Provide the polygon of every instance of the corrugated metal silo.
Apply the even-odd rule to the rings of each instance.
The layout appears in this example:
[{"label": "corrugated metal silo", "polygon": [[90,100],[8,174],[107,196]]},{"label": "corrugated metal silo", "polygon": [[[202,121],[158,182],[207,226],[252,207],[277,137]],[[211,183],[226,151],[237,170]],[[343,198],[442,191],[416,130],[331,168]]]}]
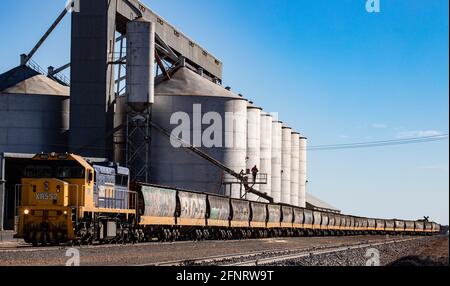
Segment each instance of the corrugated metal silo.
[{"label": "corrugated metal silo", "polygon": [[307,165],[307,138],[303,137],[300,137],[300,142],[299,163],[300,161],[299,168],[299,206],[304,208],[305,206],[306,208],[306,197]]},{"label": "corrugated metal silo", "polygon": [[[245,169],[246,165],[247,133],[247,101],[241,97],[209,81],[187,68],[183,67],[176,71],[170,79],[158,84],[155,88],[155,102],[152,108],[152,120],[159,125],[178,137],[184,137],[184,139],[237,172]],[[186,150],[179,148],[176,139],[172,142],[154,130],[152,136],[152,175],[151,179],[153,183],[187,189],[212,193],[224,193],[225,191],[222,185],[223,180],[228,182],[237,180],[231,178],[209,162]],[[235,184],[231,188],[227,187],[226,194],[236,198],[240,196],[240,186]]]},{"label": "corrugated metal silo", "polygon": [[299,150],[300,141],[299,138],[300,138],[300,134],[296,132],[292,132],[291,137],[291,146],[292,144],[291,153],[291,204],[296,206],[298,205],[299,197],[299,162],[300,164],[299,157],[300,148]]},{"label": "corrugated metal silo", "polygon": [[49,152],[63,152],[67,151],[67,132],[69,128],[69,88],[32,70],[25,66],[20,66],[1,75],[0,77],[0,152],[30,153]]},{"label": "corrugated metal silo", "polygon": [[134,110],[140,112],[146,109],[148,105],[154,102],[154,81],[153,70],[155,59],[155,25],[153,22],[149,22],[141,18],[127,23],[127,64],[126,78],[127,100],[128,105]]},{"label": "corrugated metal silo", "polygon": [[267,184],[260,185],[260,192],[266,193],[270,196],[272,193],[271,186],[272,188],[272,168],[271,164],[272,156],[272,125],[273,117],[269,114],[262,112],[261,115],[261,129],[260,133],[261,135],[260,163],[260,167],[259,169],[261,173],[267,174]]},{"label": "corrugated metal silo", "polygon": [[271,191],[272,189],[271,195],[275,202],[281,202],[281,160],[282,154],[281,150],[282,136],[282,121],[272,121],[272,133],[271,164],[272,179],[271,186]]},{"label": "corrugated metal silo", "polygon": [[[247,170],[251,170],[255,165],[260,170],[260,166],[261,128],[261,108],[249,103],[247,109],[247,147],[246,166]],[[260,198],[253,194],[247,194],[247,199],[256,201]],[[259,185],[255,185],[253,188],[256,190],[259,190]]]},{"label": "corrugated metal silo", "polygon": [[292,145],[291,143],[292,138],[291,137],[292,131],[291,127],[283,126],[282,131],[282,145],[281,176],[281,203],[291,204],[291,149]]}]

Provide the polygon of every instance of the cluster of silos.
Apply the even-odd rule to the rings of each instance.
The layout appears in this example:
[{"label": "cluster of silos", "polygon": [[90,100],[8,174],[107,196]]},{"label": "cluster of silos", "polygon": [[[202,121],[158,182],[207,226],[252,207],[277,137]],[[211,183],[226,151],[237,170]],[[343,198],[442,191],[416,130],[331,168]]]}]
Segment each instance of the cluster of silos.
[{"label": "cluster of silos", "polygon": [[[259,171],[267,177],[266,184],[255,185],[254,188],[272,197],[274,201],[303,207],[306,207],[306,139],[269,113],[262,111],[262,109],[250,103],[247,109],[247,169],[248,171],[256,165]],[[259,198],[254,195],[249,195],[247,198],[251,200],[258,200]],[[259,125],[259,133],[257,128]],[[259,166],[257,163],[259,159]]]},{"label": "cluster of silos", "polygon": [[[127,24],[127,97],[117,99],[116,106],[115,127],[126,126],[126,117],[139,119],[140,113],[144,118],[147,107],[151,106],[151,119],[155,124],[171,133],[172,139],[152,129],[150,148],[151,159],[150,182],[157,184],[195,191],[224,194],[234,197],[240,197],[245,194],[236,178],[232,177],[206,160],[191,152],[174,137],[176,137],[194,146],[237,172],[246,170],[247,132],[247,113],[248,101],[224,88],[208,80],[201,75],[184,66],[179,68],[166,80],[155,85],[153,80],[154,48],[154,24],[138,19]],[[116,141],[120,142],[133,140],[140,145],[140,138],[127,138],[123,128],[116,135]],[[116,158],[122,162],[128,151],[122,148],[116,148]],[[252,137],[259,140],[259,132]],[[137,166],[128,166],[138,169]]]},{"label": "cluster of silos", "polygon": [[[128,109],[139,111],[141,102],[153,102],[151,113],[152,121],[172,134],[172,138],[168,138],[163,134],[153,131],[151,135],[151,182],[156,184],[203,192],[222,194],[237,198],[245,197],[251,200],[263,200],[253,194],[247,194],[237,179],[232,177],[206,160],[186,149],[176,137],[194,146],[238,173],[242,171],[249,173],[249,181],[253,180],[251,172],[255,165],[260,174],[253,188],[272,197],[275,202],[305,206],[306,160],[305,139],[273,116],[243,97],[205,78],[201,74],[183,66],[177,69],[170,78],[156,84],[154,88],[154,96],[148,85],[142,84],[148,77],[148,63],[152,58],[145,59],[144,64],[140,64],[141,58],[133,59],[133,55],[144,53],[153,48],[148,46],[148,37],[140,34],[154,33],[151,25],[137,22],[128,25],[127,57],[129,61],[127,69],[127,79]],[[117,110],[124,114],[124,103],[119,99]],[[117,124],[124,120],[119,119]]]},{"label": "cluster of silos", "polygon": [[[239,96],[204,78],[190,69],[182,67],[170,79],[155,86],[155,102],[152,108],[152,120],[156,123],[176,136],[193,145],[237,172],[243,171],[250,172],[256,166],[262,176],[257,178],[257,183],[262,182],[267,175],[266,184],[256,184],[252,187],[273,197],[275,202],[305,206],[306,159],[305,140],[297,133],[258,107]],[[244,190],[237,181],[207,161],[181,147],[177,140],[170,139],[154,131],[152,137],[152,158],[151,181],[157,184],[204,192],[223,194],[238,198],[245,196]],[[248,193],[245,198],[256,201],[261,199],[255,195]],[[248,180],[253,180],[250,174]]]},{"label": "cluster of silos", "polygon": [[[247,155],[247,167],[253,166],[258,156],[260,162],[258,168],[260,172],[267,175],[267,184],[255,185],[258,190],[269,195],[277,202],[299,206],[306,207],[306,138],[301,136],[300,134],[284,124],[276,118],[256,107],[252,104],[248,111],[248,123],[247,138],[248,142]],[[250,129],[259,121],[260,128],[260,139],[254,138],[257,133]],[[255,146],[251,146],[250,141],[258,142],[260,148],[258,153],[255,149]],[[254,196],[250,196],[249,199],[259,199]],[[260,116],[256,121],[256,114]]]}]

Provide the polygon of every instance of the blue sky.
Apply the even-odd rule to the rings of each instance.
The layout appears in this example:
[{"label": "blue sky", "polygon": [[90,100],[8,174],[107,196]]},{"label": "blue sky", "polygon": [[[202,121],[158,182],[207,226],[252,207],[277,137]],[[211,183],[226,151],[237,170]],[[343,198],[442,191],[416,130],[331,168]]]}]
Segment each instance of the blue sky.
[{"label": "blue sky", "polygon": [[[176,26],[224,62],[224,84],[245,95],[269,111],[279,112],[281,119],[309,138],[309,145],[333,144],[394,139],[415,136],[448,133],[449,75],[448,0],[381,0],[381,13],[373,14],[366,13],[364,0],[144,0],[149,7]],[[309,152],[309,192],[340,208],[347,213],[376,217],[416,219],[426,215],[441,223],[449,223],[449,165],[448,141],[363,149]],[[1,3],[0,22],[2,40],[0,73],[12,68],[19,63],[19,54],[28,52],[62,9],[65,0],[6,0]],[[70,21],[67,17],[33,59],[45,68],[49,65],[59,66],[68,62],[70,46]]]}]

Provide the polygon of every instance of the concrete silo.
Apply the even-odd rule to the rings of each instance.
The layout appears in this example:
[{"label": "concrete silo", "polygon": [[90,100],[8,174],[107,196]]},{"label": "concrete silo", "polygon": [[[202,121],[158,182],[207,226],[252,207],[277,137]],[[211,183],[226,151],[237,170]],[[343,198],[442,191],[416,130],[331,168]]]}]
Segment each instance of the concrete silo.
[{"label": "concrete silo", "polygon": [[291,137],[291,146],[292,144],[291,151],[291,204],[296,206],[298,205],[299,197],[299,162],[300,164],[299,157],[300,148],[299,150],[300,141],[299,138],[300,138],[300,134],[296,132],[292,132]]},{"label": "concrete silo", "polygon": [[281,148],[282,140],[282,121],[272,121],[272,132],[271,165],[271,171],[272,175],[271,176],[272,180],[271,185],[271,191],[272,189],[271,195],[275,202],[281,202],[281,172],[282,168],[281,163],[282,152]]},{"label": "concrete silo", "polygon": [[291,204],[291,155],[292,139],[291,137],[292,131],[291,127],[283,126],[282,131],[282,147],[281,170],[281,203]]},{"label": "concrete silo", "polygon": [[23,153],[56,152],[63,152],[67,151],[67,132],[69,128],[69,87],[64,86],[53,80],[25,66],[20,66],[0,75],[0,153],[4,152]]},{"label": "concrete silo", "polygon": [[299,160],[299,206],[302,207],[306,207],[306,195],[307,173],[307,138],[303,137],[300,137]]},{"label": "concrete silo", "polygon": [[155,24],[141,18],[127,23],[127,27],[126,52],[127,56],[126,67],[126,93],[127,109],[126,124],[127,134],[126,165],[130,170],[132,180],[149,183],[150,179],[150,166],[151,162],[150,153],[150,147],[151,129],[150,125],[151,115],[151,106],[154,102],[154,80],[155,44]]},{"label": "concrete silo", "polygon": [[[246,169],[250,171],[255,165],[260,171],[261,137],[261,108],[249,103],[247,109],[247,146],[246,165]],[[247,199],[255,201],[259,199],[259,197],[253,194],[247,194]],[[259,190],[260,185],[254,185],[254,190]],[[249,176],[251,180],[252,176]]]},{"label": "concrete silo", "polygon": [[[155,102],[152,108],[152,120],[158,125],[172,133],[172,135],[183,139],[224,164],[238,173],[246,168],[247,134],[247,101],[241,97],[204,78],[186,67],[182,67],[177,70],[170,79],[159,83],[155,88]],[[151,163],[151,182],[158,184],[204,192],[226,194],[236,198],[241,196],[240,184],[228,185],[225,191],[223,183],[237,181],[209,162],[182,148],[177,140],[170,140],[153,129],[152,134]]]},{"label": "concrete silo", "polygon": [[260,133],[261,137],[260,146],[260,160],[259,169],[261,173],[267,174],[267,184],[260,185],[259,190],[264,193],[267,193],[270,197],[272,193],[271,187],[272,187],[271,181],[272,183],[272,168],[271,164],[272,158],[272,125],[273,117],[269,114],[262,112],[261,115],[261,129]]}]

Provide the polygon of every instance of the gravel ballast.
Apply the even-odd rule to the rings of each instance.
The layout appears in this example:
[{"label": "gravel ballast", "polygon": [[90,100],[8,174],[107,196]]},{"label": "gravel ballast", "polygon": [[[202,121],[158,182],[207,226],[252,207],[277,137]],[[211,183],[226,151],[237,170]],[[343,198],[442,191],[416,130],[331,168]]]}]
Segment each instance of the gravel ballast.
[{"label": "gravel ballast", "polygon": [[[177,260],[188,261],[213,256],[238,254],[264,251],[266,256],[271,257],[276,256],[277,251],[300,249],[316,250],[325,247],[334,247],[371,242],[383,242],[402,238],[379,236],[349,236],[347,237],[312,237],[290,238],[278,238],[258,240],[182,242],[176,243],[152,243],[133,245],[113,245],[76,248],[80,252],[80,266],[106,266],[110,265],[121,266],[128,266],[159,263]],[[34,248],[30,247],[20,248],[7,247],[3,249],[0,246],[0,266],[63,266],[71,257],[71,253],[68,248]],[[357,249],[337,253],[314,256],[291,261],[285,261],[274,265],[306,266],[327,265],[365,265],[368,260],[365,256],[367,249]],[[427,237],[422,237],[417,240],[408,242],[376,247],[380,252],[380,264],[385,265],[407,255],[415,255],[415,250],[432,246],[435,238]],[[208,265],[218,265],[223,264],[219,260]]]},{"label": "gravel ballast", "polygon": [[427,238],[429,237],[408,241],[358,249],[351,249],[334,253],[314,255],[297,259],[268,264],[268,266],[369,266],[373,265],[386,266],[401,266],[405,265],[412,266],[439,266],[448,265],[448,252],[446,257],[420,257],[416,255],[424,249],[432,245],[438,240],[442,240],[444,238]]}]

